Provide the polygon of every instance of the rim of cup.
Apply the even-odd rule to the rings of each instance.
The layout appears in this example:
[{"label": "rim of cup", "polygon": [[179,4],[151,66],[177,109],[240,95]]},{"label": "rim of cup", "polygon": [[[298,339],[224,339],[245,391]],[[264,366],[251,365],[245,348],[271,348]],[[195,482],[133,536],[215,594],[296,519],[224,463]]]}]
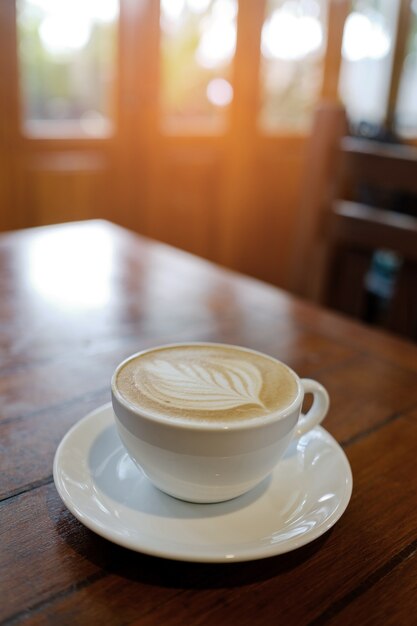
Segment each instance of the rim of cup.
[{"label": "rim of cup", "polygon": [[[226,343],[194,341],[196,342],[183,342],[166,344],[145,349],[131,355],[125,359],[116,367],[111,380],[111,388],[114,408],[114,399],[126,410],[137,417],[143,418],[149,422],[162,424],[169,427],[185,430],[217,431],[246,430],[255,429],[263,425],[270,424],[285,418],[292,413],[302,401],[304,393],[299,376],[287,365],[274,357],[253,349]],[[235,420],[228,422],[219,420],[212,423],[204,421],[181,419],[174,419],[157,414],[151,411],[140,408],[122,396],[116,385],[116,379],[121,369],[129,362],[138,357],[148,353],[164,349],[188,346],[204,346],[236,349],[263,357],[283,366],[293,375],[297,385],[297,392],[291,403],[282,409],[269,413],[264,416]]]}]

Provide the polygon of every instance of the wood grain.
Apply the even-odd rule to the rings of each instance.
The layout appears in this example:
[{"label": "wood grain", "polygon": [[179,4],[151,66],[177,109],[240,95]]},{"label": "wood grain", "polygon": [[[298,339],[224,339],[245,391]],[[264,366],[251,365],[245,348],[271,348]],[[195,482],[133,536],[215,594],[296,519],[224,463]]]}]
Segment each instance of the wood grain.
[{"label": "wood grain", "polygon": [[[194,624],[277,624],[277,618],[287,625],[377,623],[385,614],[387,624],[412,624],[417,528],[415,453],[417,438],[417,348],[412,344],[371,330],[341,316],[296,299],[266,284],[241,276],[171,248],[141,238],[104,222],[89,222],[0,236],[0,400],[0,619],[6,624]],[[52,461],[58,442],[72,424],[109,398],[109,379],[116,364],[127,355],[143,347],[175,341],[204,340],[234,343],[264,351],[287,362],[302,376],[315,377],[329,389],[332,407],[324,425],[343,445],[351,463],[354,477],[353,498],[346,512],[333,529],[317,541],[287,555],[248,563],[222,565],[188,564],[154,558],[122,549],[87,530],[65,509],[52,482]],[[49,259],[38,276],[39,250]],[[67,268],[69,250],[76,250],[82,266],[74,259]],[[56,283],[49,267],[56,268],[61,281]]]},{"label": "wood grain", "polygon": [[397,556],[400,558],[395,558],[388,564],[393,567],[390,571],[386,568],[380,570],[380,579],[374,584],[370,580],[369,589],[359,589],[358,594],[354,594],[348,607],[342,609],[339,613],[337,604],[324,618],[328,617],[326,623],[334,625],[341,623],[356,623],[365,626],[376,626],[382,624],[389,626],[396,626],[400,624],[411,625],[415,619],[415,599],[417,591],[417,541],[414,541]]}]

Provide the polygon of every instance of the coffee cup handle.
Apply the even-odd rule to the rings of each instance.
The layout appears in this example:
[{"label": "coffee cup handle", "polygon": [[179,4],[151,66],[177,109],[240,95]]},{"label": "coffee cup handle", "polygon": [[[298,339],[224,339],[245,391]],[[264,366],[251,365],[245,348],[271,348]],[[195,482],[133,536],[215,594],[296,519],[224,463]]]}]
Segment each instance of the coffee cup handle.
[{"label": "coffee cup handle", "polygon": [[313,394],[313,404],[306,414],[301,413],[295,432],[295,437],[300,437],[322,422],[328,412],[329,404],[329,396],[325,388],[321,384],[314,380],[310,379],[301,379],[301,383],[304,389],[304,394],[311,393]]}]

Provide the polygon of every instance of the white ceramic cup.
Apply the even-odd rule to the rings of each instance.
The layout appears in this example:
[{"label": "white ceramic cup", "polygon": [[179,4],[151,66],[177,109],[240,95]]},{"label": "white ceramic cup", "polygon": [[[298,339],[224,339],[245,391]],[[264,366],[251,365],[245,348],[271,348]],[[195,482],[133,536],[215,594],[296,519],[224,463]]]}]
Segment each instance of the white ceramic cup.
[{"label": "white ceramic cup", "polygon": [[[329,400],[328,393],[320,383],[310,379],[301,379],[291,370],[297,385],[297,393],[291,404],[283,410],[251,420],[209,424],[196,421],[180,422],[169,417],[150,416],[124,399],[117,388],[116,382],[117,374],[127,361],[138,356],[139,353],[128,358],[116,368],[111,385],[113,409],[120,438],[132,460],[142,469],[153,484],[165,493],[183,500],[200,503],[220,502],[236,497],[252,489],[271,473],[294,437],[298,438],[320,423],[328,412]],[[313,394],[313,404],[306,414],[300,413],[305,393]]]}]

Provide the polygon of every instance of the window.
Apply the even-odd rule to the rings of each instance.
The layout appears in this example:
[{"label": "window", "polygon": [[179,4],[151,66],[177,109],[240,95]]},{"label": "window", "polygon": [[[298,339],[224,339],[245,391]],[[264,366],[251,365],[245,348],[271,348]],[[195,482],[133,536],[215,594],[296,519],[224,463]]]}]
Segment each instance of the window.
[{"label": "window", "polygon": [[318,99],[322,83],[323,59],[326,46],[326,0],[268,0],[266,14],[261,37],[261,104],[259,120],[260,127],[266,132],[287,131],[306,131],[311,123],[313,109]]},{"label": "window", "polygon": [[162,0],[160,20],[161,26],[161,59],[162,67],[160,105],[161,123],[165,129],[172,131],[187,129],[195,131],[202,129],[222,129],[225,124],[228,105],[232,102],[233,94],[231,72],[236,43],[237,0]]},{"label": "window", "polygon": [[402,136],[408,138],[417,136],[417,2],[414,0],[411,5],[412,9],[412,15],[410,27],[410,33],[405,57],[403,65],[402,73],[396,111],[396,130]]},{"label": "window", "polygon": [[112,132],[114,117],[114,86],[116,67],[117,24],[119,8],[118,0],[17,0],[21,103],[22,102],[22,125],[26,134],[46,136],[55,135],[62,137],[68,135],[107,136]]},{"label": "window", "polygon": [[344,30],[342,50],[342,62],[339,86],[340,95],[345,105],[349,117],[355,124],[364,121],[375,124],[382,124],[385,119],[390,83],[390,77],[396,25],[399,3],[393,0],[355,0],[352,11],[347,18]]}]

